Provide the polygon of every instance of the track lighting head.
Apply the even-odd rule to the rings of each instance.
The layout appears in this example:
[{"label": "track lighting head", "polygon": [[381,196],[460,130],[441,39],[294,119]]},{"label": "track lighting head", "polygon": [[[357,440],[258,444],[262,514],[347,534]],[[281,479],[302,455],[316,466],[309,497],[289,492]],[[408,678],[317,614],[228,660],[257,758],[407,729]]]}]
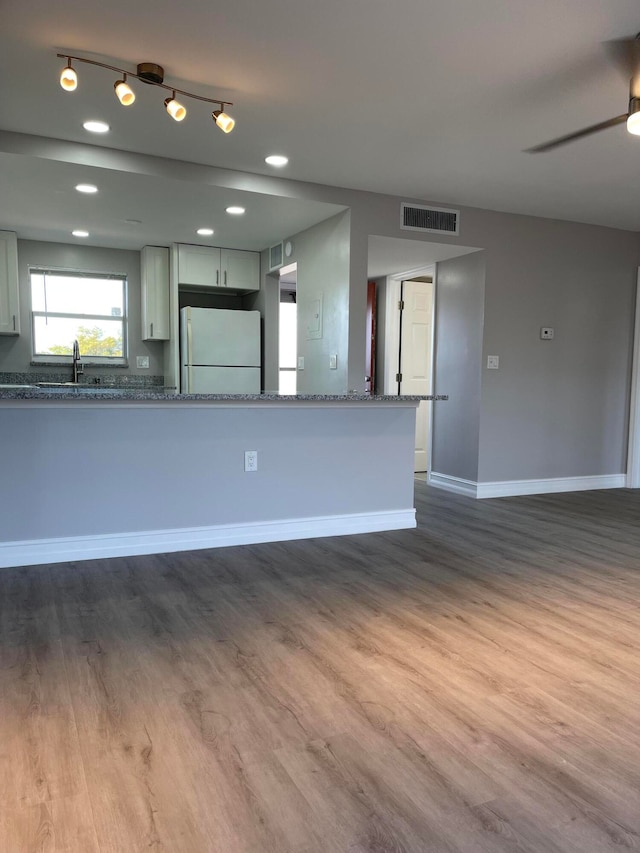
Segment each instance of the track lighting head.
[{"label": "track lighting head", "polygon": [[235,120],[221,109],[212,112],[212,117],[218,127],[226,134],[231,132],[235,126]]},{"label": "track lighting head", "polygon": [[180,122],[186,117],[186,108],[175,99],[175,92],[173,92],[173,97],[165,99],[164,104],[168,113],[175,121]]},{"label": "track lighting head", "polygon": [[629,114],[627,118],[627,129],[629,133],[636,135],[640,135],[640,98],[631,98],[629,105]]},{"label": "track lighting head", "polygon": [[134,103],[135,99],[135,94],[126,82],[127,78],[127,74],[125,72],[123,79],[118,81],[114,85],[114,89],[120,103],[125,106],[128,106]]},{"label": "track lighting head", "polygon": [[60,84],[63,89],[67,91],[74,91],[77,87],[77,73],[71,66],[71,61],[69,57],[67,66],[62,71],[60,77]]}]

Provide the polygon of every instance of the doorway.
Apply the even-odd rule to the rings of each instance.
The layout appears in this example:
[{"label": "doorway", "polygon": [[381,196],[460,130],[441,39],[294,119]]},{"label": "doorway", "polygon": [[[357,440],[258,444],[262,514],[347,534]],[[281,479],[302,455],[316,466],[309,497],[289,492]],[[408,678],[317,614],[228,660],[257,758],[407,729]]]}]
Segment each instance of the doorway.
[{"label": "doorway", "polygon": [[[429,239],[413,239],[368,235],[368,279],[376,282],[377,298],[376,392],[384,394],[415,393],[421,395],[434,392],[444,393],[442,389],[435,389],[436,359],[435,347],[437,336],[437,269],[440,262],[479,251],[479,247],[474,247],[433,242]],[[413,349],[426,355],[422,371],[410,365],[404,370],[403,377],[413,374],[413,382],[399,382],[398,375],[402,372],[400,362],[401,316],[400,306],[403,283],[420,280],[431,285],[431,322],[426,321],[423,329],[418,322],[412,333],[405,329],[405,356],[407,352],[407,341],[414,334]],[[430,470],[432,437],[432,404],[425,403],[416,418],[416,471]],[[424,442],[426,413],[426,449]],[[428,339],[428,345],[418,343]],[[422,418],[422,425],[418,426],[418,418]],[[408,322],[408,316],[403,316],[403,321]],[[405,298],[405,306],[410,299]]]},{"label": "doorway", "polygon": [[[434,308],[434,300],[435,290],[432,275],[401,281],[400,310],[400,335],[398,355],[398,394],[424,396],[432,393]],[[416,434],[414,456],[414,470],[417,474],[429,471],[429,441],[432,403],[423,399],[419,404],[416,414]]]},{"label": "doorway", "polygon": [[[433,387],[435,333],[436,265],[430,264],[424,267],[390,275],[378,280],[378,325],[377,392],[389,395],[425,396],[431,394]],[[421,401],[416,412],[416,433],[414,467],[415,473],[425,474],[430,470],[432,406],[431,401]]]},{"label": "doorway", "polygon": [[278,395],[295,395],[297,391],[297,307],[296,298],[297,276],[297,263],[281,268],[279,279],[280,284],[279,307],[279,359],[278,364],[279,372]]}]

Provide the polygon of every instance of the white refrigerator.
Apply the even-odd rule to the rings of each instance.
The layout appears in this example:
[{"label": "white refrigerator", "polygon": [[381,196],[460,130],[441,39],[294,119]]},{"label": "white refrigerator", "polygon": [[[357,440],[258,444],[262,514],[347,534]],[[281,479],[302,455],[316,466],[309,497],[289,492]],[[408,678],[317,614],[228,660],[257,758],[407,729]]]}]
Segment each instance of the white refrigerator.
[{"label": "white refrigerator", "polygon": [[180,310],[181,393],[228,394],[260,394],[260,311],[249,311],[186,307]]}]

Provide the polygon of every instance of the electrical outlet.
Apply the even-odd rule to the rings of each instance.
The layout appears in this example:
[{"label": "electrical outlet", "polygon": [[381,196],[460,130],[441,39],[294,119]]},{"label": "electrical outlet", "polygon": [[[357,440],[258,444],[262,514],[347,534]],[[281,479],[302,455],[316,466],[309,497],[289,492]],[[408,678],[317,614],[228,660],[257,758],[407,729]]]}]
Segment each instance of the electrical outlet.
[{"label": "electrical outlet", "polygon": [[543,340],[550,340],[554,338],[554,329],[550,327],[542,327],[540,330],[540,338]]},{"label": "electrical outlet", "polygon": [[254,472],[258,470],[258,451],[254,450],[245,451],[244,458],[244,468],[245,472]]},{"label": "electrical outlet", "polygon": [[137,369],[148,369],[150,365],[149,364],[149,356],[141,356],[139,354],[136,358]]},{"label": "electrical outlet", "polygon": [[499,356],[495,355],[488,355],[487,358],[487,369],[499,369]]}]

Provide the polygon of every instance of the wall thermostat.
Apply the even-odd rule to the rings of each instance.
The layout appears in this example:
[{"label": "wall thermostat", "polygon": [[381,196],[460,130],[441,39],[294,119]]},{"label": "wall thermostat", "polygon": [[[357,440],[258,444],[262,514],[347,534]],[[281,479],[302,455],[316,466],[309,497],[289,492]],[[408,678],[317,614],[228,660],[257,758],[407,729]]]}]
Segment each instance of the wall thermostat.
[{"label": "wall thermostat", "polygon": [[542,327],[540,331],[540,336],[542,340],[550,340],[554,338],[554,329],[549,327]]}]

